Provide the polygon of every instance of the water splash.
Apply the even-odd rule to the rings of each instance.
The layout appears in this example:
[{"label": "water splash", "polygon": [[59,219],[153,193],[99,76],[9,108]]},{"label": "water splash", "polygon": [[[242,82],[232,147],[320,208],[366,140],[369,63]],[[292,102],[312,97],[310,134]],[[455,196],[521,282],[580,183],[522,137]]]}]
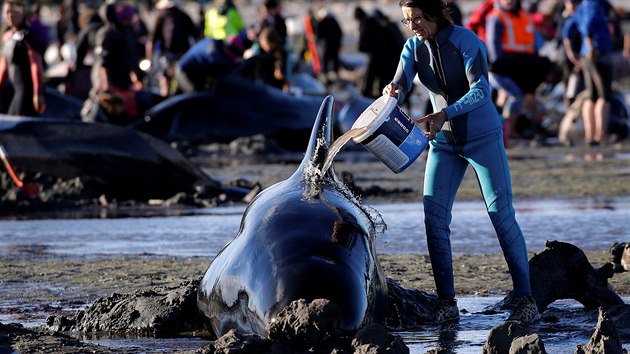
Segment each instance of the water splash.
[{"label": "water splash", "polygon": [[[305,199],[313,199],[321,193],[323,186],[330,185],[332,181],[325,178],[326,171],[331,167],[334,156],[347,141],[354,136],[361,134],[365,129],[359,128],[347,132],[344,136],[349,137],[342,142],[340,137],[328,151],[324,165],[324,168],[319,169],[318,161],[314,158],[308,161],[303,173],[304,184],[304,195]],[[386,231],[387,227],[381,214],[374,208],[362,202],[360,198],[351,191],[346,184],[339,180],[336,180],[336,184],[332,187],[350,200],[367,215],[372,225],[374,232],[378,234],[382,234]],[[325,139],[317,139],[316,151],[328,145]]]},{"label": "water splash", "polygon": [[359,136],[365,133],[369,129],[368,125],[360,128],[354,128],[348,131],[338,138],[332,145],[328,151],[324,164],[322,168],[322,175],[329,169],[333,162],[334,158],[344,145],[351,139]]},{"label": "water splash", "polygon": [[[324,181],[325,170],[321,169],[316,158],[319,154],[315,153],[304,168],[303,177],[305,183],[304,190],[304,197],[307,199],[312,199],[320,193],[323,185]],[[315,148],[316,153],[322,149],[327,147],[328,145],[324,138],[317,138],[317,144]]]}]

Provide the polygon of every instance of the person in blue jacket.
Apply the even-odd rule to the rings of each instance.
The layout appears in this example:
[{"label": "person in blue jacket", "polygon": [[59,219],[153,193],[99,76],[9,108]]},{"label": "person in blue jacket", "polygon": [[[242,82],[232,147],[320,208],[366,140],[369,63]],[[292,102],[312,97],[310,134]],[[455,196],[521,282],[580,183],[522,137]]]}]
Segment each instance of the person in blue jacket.
[{"label": "person in blue jacket", "polygon": [[510,320],[526,323],[536,321],[540,316],[531,292],[527,249],[523,234],[516,220],[513,206],[510,175],[505,148],[503,144],[501,119],[491,100],[488,79],[488,64],[485,46],[475,33],[461,26],[453,25],[444,0],[401,0],[399,4],[403,15],[402,23],[415,34],[407,40],[401,54],[398,69],[391,83],[384,87],[383,94],[396,97],[400,103],[411,88],[416,75],[428,91],[434,112],[418,119],[417,123],[428,123],[429,130],[425,134],[431,140],[425,170],[423,206],[427,241],[438,299],[432,320],[437,323],[459,320],[459,311],[456,303],[449,228],[454,200],[468,166],[474,169],[490,218],[495,230],[512,278],[513,286]]},{"label": "person in blue jacket", "polygon": [[175,77],[179,90],[186,93],[206,91],[214,87],[218,79],[222,78],[238,65],[243,59],[243,54],[248,45],[248,41],[244,35],[232,35],[224,40],[207,37],[194,44],[178,61],[175,68]]}]

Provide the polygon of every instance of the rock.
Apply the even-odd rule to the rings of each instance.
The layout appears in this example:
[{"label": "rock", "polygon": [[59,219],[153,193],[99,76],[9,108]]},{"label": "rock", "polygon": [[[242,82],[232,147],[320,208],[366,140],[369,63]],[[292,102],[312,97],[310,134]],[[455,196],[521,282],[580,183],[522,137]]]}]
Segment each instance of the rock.
[{"label": "rock", "polygon": [[431,318],[432,310],[437,302],[437,296],[415,289],[410,289],[403,287],[390,278],[387,278],[388,290],[388,314],[386,320],[387,327],[390,329],[410,330],[414,328],[420,328]]},{"label": "rock", "polygon": [[134,348],[119,349],[87,344],[77,339],[58,333],[52,333],[43,329],[29,329],[20,324],[13,323],[7,324],[0,323],[0,353],[54,353],[59,354],[82,353],[110,354],[113,353],[133,353],[138,351]]},{"label": "rock", "polygon": [[574,245],[558,241],[547,241],[545,250],[533,256],[529,261],[532,292],[539,310],[544,311],[548,305],[559,299],[573,299],[581,303],[587,309],[595,309],[600,306],[607,306],[623,304],[623,300],[614,291],[608,283],[608,279],[613,275],[610,265],[606,265],[597,270],[591,265],[583,251]]},{"label": "rock", "polygon": [[295,300],[282,311],[274,322],[269,325],[269,337],[265,338],[255,335],[240,335],[233,329],[215,341],[214,346],[203,348],[202,353],[228,353],[233,354],[248,353],[272,353],[281,354],[298,353],[327,354],[331,353],[342,354],[346,353],[363,354],[389,353],[394,354],[409,354],[409,349],[400,337],[390,334],[383,325],[367,325],[355,333],[345,333],[339,329],[337,318],[339,308],[327,299],[316,299],[309,303],[304,300]]},{"label": "rock", "polygon": [[352,342],[352,347],[355,349],[354,354],[371,353],[392,353],[407,354],[409,353],[409,349],[404,342],[401,337],[390,334],[385,327],[378,325],[369,325],[358,332]]},{"label": "rock", "polygon": [[532,334],[520,337],[514,339],[511,345],[509,350],[509,354],[541,354],[546,352],[543,341],[538,334]]},{"label": "rock", "polygon": [[496,326],[490,330],[487,340],[484,344],[482,353],[487,354],[522,353],[546,353],[544,346],[538,335],[533,333],[530,327],[514,321],[506,321]]},{"label": "rock", "polygon": [[340,309],[333,303],[324,299],[316,299],[309,303],[302,299],[293,302],[281,312],[276,320],[270,323],[268,327],[269,339],[288,343],[292,345],[311,347],[315,347],[324,343],[331,338],[340,337],[342,333],[339,328],[339,320]]},{"label": "rock", "polygon": [[193,280],[175,287],[157,287],[150,290],[137,291],[130,294],[119,294],[115,293],[107,297],[98,298],[89,308],[80,311],[69,317],[63,316],[59,317],[51,316],[47,321],[47,325],[50,330],[63,332],[68,331],[76,331],[86,333],[93,333],[104,332],[112,334],[174,335],[187,332],[203,331],[204,325],[204,319],[199,312],[196,303],[196,292],[198,288],[199,280]]},{"label": "rock", "polygon": [[622,343],[614,323],[607,313],[603,308],[599,308],[598,322],[594,332],[589,341],[586,345],[577,345],[576,354],[621,354],[628,352],[622,348]]}]

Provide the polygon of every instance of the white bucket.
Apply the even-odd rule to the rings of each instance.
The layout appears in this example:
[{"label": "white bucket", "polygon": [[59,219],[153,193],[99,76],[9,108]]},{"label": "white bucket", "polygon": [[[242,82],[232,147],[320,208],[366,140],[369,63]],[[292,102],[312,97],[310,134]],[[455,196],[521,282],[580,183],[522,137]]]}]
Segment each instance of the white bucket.
[{"label": "white bucket", "polygon": [[428,139],[417,125],[397,106],[397,101],[394,97],[382,96],[372,103],[358,118],[353,125],[352,129],[367,127],[366,132],[353,137],[354,142],[359,143],[380,159],[383,163],[395,173],[399,173],[405,169],[419,157],[426,147]]}]

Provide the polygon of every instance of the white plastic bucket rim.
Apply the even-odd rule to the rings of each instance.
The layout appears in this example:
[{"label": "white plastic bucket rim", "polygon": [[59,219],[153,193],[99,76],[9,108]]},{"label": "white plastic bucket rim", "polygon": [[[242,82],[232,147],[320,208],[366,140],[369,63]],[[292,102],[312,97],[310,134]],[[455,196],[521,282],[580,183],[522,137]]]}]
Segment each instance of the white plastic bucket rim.
[{"label": "white plastic bucket rim", "polygon": [[393,97],[383,95],[374,101],[357,119],[351,128],[356,129],[367,127],[367,130],[361,134],[353,137],[353,139],[356,143],[360,143],[369,137],[381,126],[384,121],[388,119],[391,114],[397,106],[397,100]]}]

